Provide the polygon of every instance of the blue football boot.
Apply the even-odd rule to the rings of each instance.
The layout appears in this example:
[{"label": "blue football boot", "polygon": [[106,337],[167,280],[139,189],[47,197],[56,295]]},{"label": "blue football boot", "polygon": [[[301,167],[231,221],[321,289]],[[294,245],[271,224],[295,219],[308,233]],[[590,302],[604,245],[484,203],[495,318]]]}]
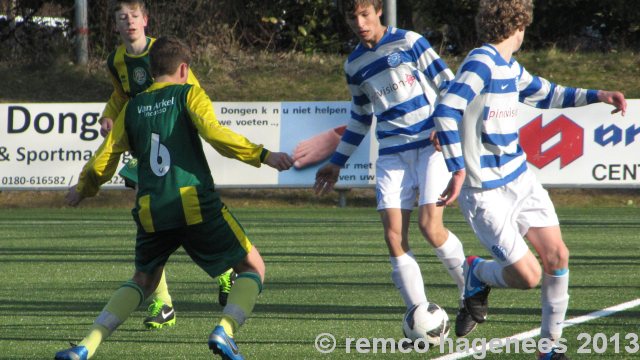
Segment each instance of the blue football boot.
[{"label": "blue football boot", "polygon": [[88,349],[84,346],[76,346],[72,344],[72,347],[68,349],[59,351],[55,355],[55,360],[88,360]]},{"label": "blue football boot", "polygon": [[240,355],[238,347],[233,339],[234,338],[229,337],[222,326],[218,325],[214,329],[210,335],[208,341],[209,347],[213,352],[215,354],[220,355],[222,359],[227,360],[244,360],[243,356]]},{"label": "blue football boot", "polygon": [[488,296],[491,289],[490,286],[483,282],[474,275],[473,271],[476,265],[486,260],[476,256],[468,256],[463,265],[463,269],[465,280],[465,284],[464,305],[469,314],[477,323],[481,323],[486,320],[488,312]]}]

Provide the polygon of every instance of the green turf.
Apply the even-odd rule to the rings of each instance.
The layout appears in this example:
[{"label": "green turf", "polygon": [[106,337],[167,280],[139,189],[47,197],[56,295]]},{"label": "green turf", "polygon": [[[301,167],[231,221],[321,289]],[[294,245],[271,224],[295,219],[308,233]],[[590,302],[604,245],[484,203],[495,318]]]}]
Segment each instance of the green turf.
[{"label": "green turf", "polygon": [[[390,279],[390,268],[376,211],[364,208],[328,209],[240,209],[233,210],[263,255],[267,266],[267,280],[254,314],[238,336],[239,346],[248,359],[346,359],[369,358],[372,354],[345,353],[345,338],[401,338],[402,302]],[[47,359],[71,341],[79,341],[111,294],[132,273],[134,226],[127,211],[94,209],[53,209],[39,210],[0,209],[0,355],[1,359]],[[565,239],[571,251],[571,278],[569,319],[640,297],[640,234],[640,211],[635,208],[559,209]],[[181,251],[172,257],[166,269],[169,286],[177,312],[177,326],[165,330],[147,331],[143,329],[144,308],[137,311],[98,351],[96,359],[211,359],[205,343],[222,309],[217,304],[217,286]],[[489,321],[473,333],[473,338],[499,338],[530,330],[539,326],[539,289],[527,291],[495,290],[492,294]],[[564,335],[575,359],[596,359],[596,354],[574,354],[583,342],[577,340],[579,333],[604,333],[608,338],[620,333],[620,353],[616,354],[611,341],[604,357],[612,359],[639,358],[624,351],[624,345],[633,346],[624,336],[631,333],[639,335],[640,308],[636,308],[566,329]],[[453,319],[456,306],[456,290],[438,261],[414,228],[411,233],[413,247],[422,268],[429,299],[443,305]],[[456,209],[447,209],[446,224],[464,241],[466,254],[486,255]],[[323,332],[332,333],[338,340],[338,347],[331,355],[322,355],[314,349],[314,338]],[[440,356],[436,348],[426,354],[377,354],[377,358],[420,359]],[[534,359],[533,355],[487,355],[488,359]]]}]

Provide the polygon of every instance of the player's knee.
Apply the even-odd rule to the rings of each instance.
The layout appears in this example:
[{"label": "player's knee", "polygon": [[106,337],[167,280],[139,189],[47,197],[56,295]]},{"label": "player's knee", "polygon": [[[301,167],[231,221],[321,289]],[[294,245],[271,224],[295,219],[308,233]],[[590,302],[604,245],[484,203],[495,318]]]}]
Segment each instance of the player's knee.
[{"label": "player's knee", "polygon": [[252,248],[243,261],[236,265],[234,268],[237,273],[250,272],[258,274],[263,283],[265,278],[266,272],[266,267],[263,259],[257,248],[253,247]]},{"label": "player's knee", "polygon": [[554,270],[562,268],[567,268],[569,260],[569,251],[565,244],[561,244],[550,251],[548,251],[543,255],[544,259],[545,271],[548,273],[553,273]]},{"label": "player's knee", "polygon": [[385,237],[388,243],[391,244],[399,244],[401,243],[403,239],[402,232],[394,229],[386,229],[385,232]]},{"label": "player's knee", "polygon": [[160,278],[156,278],[153,273],[144,273],[139,271],[135,271],[132,281],[136,283],[142,290],[145,296],[146,297],[150,296],[156,289]]},{"label": "player's knee", "polygon": [[424,220],[419,222],[419,227],[421,232],[429,243],[433,246],[437,247],[446,241],[446,237],[447,233],[446,230],[441,222],[428,219],[430,220]]}]

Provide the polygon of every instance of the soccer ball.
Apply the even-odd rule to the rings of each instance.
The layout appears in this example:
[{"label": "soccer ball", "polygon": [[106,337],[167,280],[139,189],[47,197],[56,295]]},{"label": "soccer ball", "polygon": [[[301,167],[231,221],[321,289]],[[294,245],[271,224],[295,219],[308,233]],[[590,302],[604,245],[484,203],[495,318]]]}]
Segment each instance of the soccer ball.
[{"label": "soccer ball", "polygon": [[405,337],[415,342],[417,340],[421,338],[425,340],[430,346],[436,346],[440,344],[441,336],[444,338],[448,337],[450,326],[448,316],[444,309],[432,302],[426,302],[412,306],[406,313],[403,322],[403,330]]}]

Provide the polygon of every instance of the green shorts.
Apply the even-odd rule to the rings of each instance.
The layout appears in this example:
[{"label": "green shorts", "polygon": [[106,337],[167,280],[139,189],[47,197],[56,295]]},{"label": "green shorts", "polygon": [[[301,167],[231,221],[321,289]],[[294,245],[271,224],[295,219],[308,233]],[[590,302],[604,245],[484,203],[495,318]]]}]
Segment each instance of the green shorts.
[{"label": "green shorts", "polygon": [[244,259],[253,246],[247,237],[244,230],[224,204],[219,215],[210,221],[193,225],[150,233],[145,232],[139,225],[136,239],[135,260],[136,270],[145,273],[152,273],[158,266],[164,266],[169,258],[180,246],[184,248],[193,261],[212,277],[216,277],[237,264]]}]

